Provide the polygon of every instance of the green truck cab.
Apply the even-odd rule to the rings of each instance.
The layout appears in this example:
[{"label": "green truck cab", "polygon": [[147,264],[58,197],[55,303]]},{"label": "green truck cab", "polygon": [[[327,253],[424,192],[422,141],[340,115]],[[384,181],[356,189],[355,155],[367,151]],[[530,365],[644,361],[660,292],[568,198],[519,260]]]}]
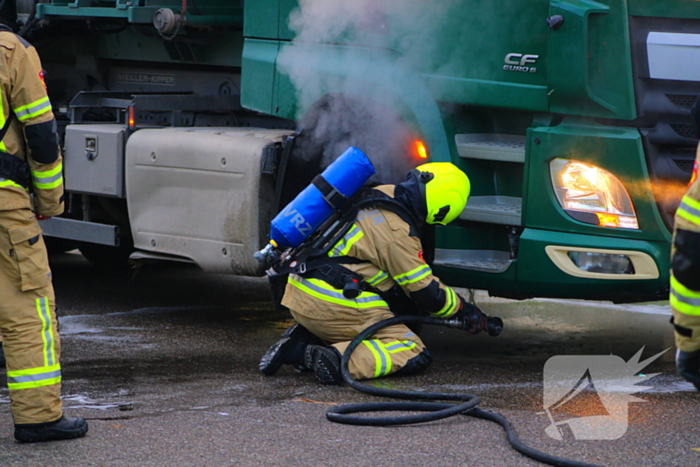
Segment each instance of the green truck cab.
[{"label": "green truck cab", "polygon": [[[668,291],[669,251],[674,211],[691,175],[697,141],[689,112],[700,90],[700,2],[689,0],[513,0],[381,1],[259,0],[252,2],[212,0],[50,1],[37,4],[35,11],[18,0],[12,8],[45,60],[55,110],[63,105],[66,135],[79,134],[76,153],[86,137],[81,125],[95,125],[97,109],[114,108],[113,124],[128,127],[114,156],[124,167],[124,192],[104,194],[87,186],[72,187],[85,213],[96,203],[128,204],[125,219],[104,215],[101,224],[121,227],[117,236],[143,256],[191,260],[208,269],[247,275],[261,272],[243,256],[265,244],[264,227],[273,212],[350,144],[365,150],[378,168],[378,182],[398,182],[408,168],[427,161],[453,161],[469,175],[473,188],[467,208],[451,226],[437,228],[430,242],[430,259],[438,275],[451,285],[488,290],[493,295],[517,298],[554,297],[632,301],[664,299]],[[261,180],[228,196],[256,197],[255,215],[246,217],[247,235],[222,226],[218,238],[205,240],[233,246],[224,266],[208,267],[210,257],[197,257],[190,247],[164,248],[147,222],[168,197],[149,197],[148,175],[140,175],[152,148],[178,137],[209,142],[212,127],[266,129],[264,141],[234,160],[256,159],[246,176]],[[180,145],[177,170],[220,170],[214,166],[190,167],[185,161],[203,156]],[[168,174],[158,185],[173,183],[195,194],[210,182],[205,179],[191,185]],[[164,244],[186,244],[176,222]],[[78,212],[66,216],[87,229],[94,221]],[[70,174],[67,156],[66,182],[90,166],[81,160]],[[87,236],[61,234],[57,226],[54,234],[90,242]],[[138,120],[129,128],[129,107]],[[202,199],[199,209],[206,210],[212,199]],[[188,218],[189,214],[172,210],[171,215]],[[229,133],[231,139],[254,136]]]}]

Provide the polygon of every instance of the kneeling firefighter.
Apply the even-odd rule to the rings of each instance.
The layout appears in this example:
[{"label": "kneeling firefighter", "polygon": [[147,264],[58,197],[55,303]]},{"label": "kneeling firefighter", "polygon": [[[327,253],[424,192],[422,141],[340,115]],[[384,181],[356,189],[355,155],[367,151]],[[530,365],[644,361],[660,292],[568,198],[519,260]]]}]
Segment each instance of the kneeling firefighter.
[{"label": "kneeling firefighter", "polygon": [[[297,322],[283,334],[282,339],[271,347],[261,359],[259,367],[265,375],[274,375],[283,364],[291,364],[303,369],[313,370],[318,381],[324,384],[342,384],[341,357],[351,340],[369,326],[398,314],[417,314],[414,310],[418,309],[437,317],[461,320],[461,329],[473,334],[489,329],[491,324],[503,325],[499,318],[489,318],[434,276],[431,267],[423,260],[423,248],[419,234],[424,223],[445,225],[456,219],[465,207],[470,189],[469,178],[452,163],[427,163],[410,171],[405,181],[397,185],[383,185],[361,192],[361,203],[342,238],[331,246],[324,265],[290,274],[282,301]],[[422,341],[409,327],[399,324],[382,329],[355,349],[349,362],[349,370],[354,379],[369,379],[395,374],[413,374],[423,370],[431,363],[432,357]],[[354,288],[356,293],[347,293]],[[497,335],[500,330],[489,334]]]}]

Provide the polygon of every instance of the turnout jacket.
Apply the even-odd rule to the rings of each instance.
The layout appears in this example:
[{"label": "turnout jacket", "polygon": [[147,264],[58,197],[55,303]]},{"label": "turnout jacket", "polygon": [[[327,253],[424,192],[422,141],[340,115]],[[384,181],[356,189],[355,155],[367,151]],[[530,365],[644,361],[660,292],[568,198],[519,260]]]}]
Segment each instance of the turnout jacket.
[{"label": "turnout jacket", "polygon": [[22,38],[7,30],[0,30],[0,127],[4,126],[12,111],[14,118],[0,145],[1,150],[28,163],[31,174],[30,187],[24,187],[13,181],[0,175],[0,210],[8,210],[32,208],[30,192],[34,195],[34,209],[37,214],[48,216],[60,215],[63,211],[63,190],[62,163],[56,130],[56,124],[44,82],[44,76],[39,57],[34,47]]},{"label": "turnout jacket", "polygon": [[[689,352],[700,349],[700,180],[695,179],[688,189],[680,204],[675,217],[674,237],[672,251],[672,266],[670,294],[670,302],[672,307],[677,347],[681,350]],[[699,145],[696,161],[696,174],[700,161],[700,147]]]},{"label": "turnout jacket", "polygon": [[[394,212],[382,207],[372,206],[359,211],[353,226],[329,253],[329,257],[346,256],[365,261],[358,264],[343,264],[344,267],[362,276],[369,285],[381,292],[385,292],[397,285],[423,310],[433,315],[444,318],[451,317],[461,308],[461,298],[451,289],[434,276],[431,268],[423,259],[423,248],[415,228]],[[318,299],[327,304],[353,308],[358,310],[389,306],[380,295],[365,290],[355,299],[345,298],[340,290],[320,279],[291,274],[282,301],[283,305],[308,317],[322,319],[322,313],[316,312]],[[375,188],[390,196],[394,196],[395,185],[385,185]]]}]

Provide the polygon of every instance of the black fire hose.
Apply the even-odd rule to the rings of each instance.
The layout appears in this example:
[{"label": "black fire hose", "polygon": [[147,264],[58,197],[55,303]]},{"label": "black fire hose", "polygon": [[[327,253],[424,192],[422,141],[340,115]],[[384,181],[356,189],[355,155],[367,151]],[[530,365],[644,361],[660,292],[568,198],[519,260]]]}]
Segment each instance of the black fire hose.
[{"label": "black fire hose", "polygon": [[[565,467],[598,467],[596,465],[556,457],[527,446],[521,441],[508,421],[504,416],[477,408],[481,401],[477,395],[462,393],[416,392],[377,388],[359,383],[349,373],[349,361],[352,353],[362,341],[373,335],[379,330],[392,325],[407,323],[421,323],[451,327],[457,325],[457,321],[445,320],[431,317],[409,316],[398,316],[372,325],[358,335],[349,345],[342,357],[342,374],[346,383],[354,389],[372,395],[407,400],[456,401],[460,403],[430,402],[395,402],[350,404],[334,407],[327,411],[326,416],[331,421],[344,424],[368,426],[384,426],[413,424],[437,420],[459,414],[466,415],[495,422],[502,426],[512,447],[523,455],[549,465]],[[422,414],[397,416],[375,417],[356,416],[351,414],[380,411],[406,411],[429,412]]]}]

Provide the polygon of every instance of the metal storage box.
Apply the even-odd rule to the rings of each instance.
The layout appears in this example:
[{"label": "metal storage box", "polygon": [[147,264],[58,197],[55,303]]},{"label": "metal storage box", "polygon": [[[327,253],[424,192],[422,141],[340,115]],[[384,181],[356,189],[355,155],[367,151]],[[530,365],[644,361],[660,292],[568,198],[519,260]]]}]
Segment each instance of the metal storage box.
[{"label": "metal storage box", "polygon": [[75,124],[67,126],[65,136],[64,167],[65,186],[66,190],[76,192],[122,198],[124,197],[124,157],[125,135],[126,129],[123,124]]}]

